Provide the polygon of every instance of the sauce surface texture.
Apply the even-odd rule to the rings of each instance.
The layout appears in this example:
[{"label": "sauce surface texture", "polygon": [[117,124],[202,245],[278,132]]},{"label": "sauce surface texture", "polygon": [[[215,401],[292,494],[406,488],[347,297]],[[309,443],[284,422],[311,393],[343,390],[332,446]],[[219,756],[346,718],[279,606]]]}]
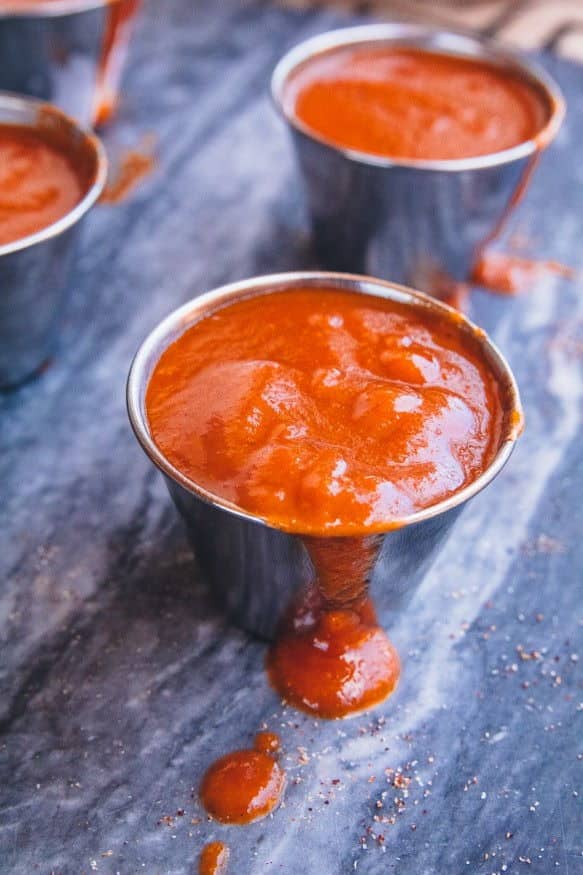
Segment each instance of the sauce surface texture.
[{"label": "sauce surface texture", "polygon": [[70,212],[80,201],[85,194],[86,186],[80,174],[65,153],[36,130],[23,126],[0,124],[0,245],[9,244],[45,229]]},{"label": "sauce surface texture", "polygon": [[255,739],[254,748],[234,751],[225,755],[214,762],[205,773],[200,788],[200,798],[207,812],[214,818],[224,823],[243,825],[265,817],[277,807],[281,799],[285,785],[285,773],[274,758],[279,748],[279,739],[271,734],[269,751],[265,751],[266,743],[265,733],[261,733]]},{"label": "sauce surface texture", "polygon": [[146,407],[152,438],[166,458],[189,478],[215,494],[285,530],[308,534],[360,534],[389,528],[405,516],[439,502],[475,480],[487,466],[499,447],[502,415],[497,382],[472,337],[460,330],[453,317],[371,296],[333,289],[299,289],[248,298],[219,310],[192,326],[160,356],[147,388]]},{"label": "sauce surface texture", "polygon": [[484,62],[419,50],[369,45],[357,47],[344,47],[329,51],[307,61],[290,76],[284,96],[286,110],[323,139],[335,145],[374,155],[398,159],[437,160],[463,159],[502,151],[534,138],[544,125],[547,115],[543,101],[533,87],[510,73]]}]

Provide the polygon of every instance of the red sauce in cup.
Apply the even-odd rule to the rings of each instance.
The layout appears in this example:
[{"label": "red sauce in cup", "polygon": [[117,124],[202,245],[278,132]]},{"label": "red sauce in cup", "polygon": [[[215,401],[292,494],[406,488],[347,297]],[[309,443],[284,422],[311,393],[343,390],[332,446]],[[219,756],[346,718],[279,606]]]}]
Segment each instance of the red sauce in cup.
[{"label": "red sauce in cup", "polygon": [[468,158],[499,152],[535,138],[546,122],[549,112],[541,96],[527,81],[488,62],[412,48],[364,44],[331,49],[304,62],[289,78],[284,97],[285,110],[316,136],[333,145],[377,156],[407,160],[444,160]]},{"label": "red sauce in cup", "polygon": [[480,476],[498,449],[502,416],[497,381],[472,339],[451,316],[439,316],[432,310],[345,291],[299,289],[243,299],[202,319],[166,349],[154,369],[147,389],[146,406],[152,438],[168,460],[181,472],[207,490],[282,529],[315,536],[369,534],[399,525],[399,520],[454,494]]},{"label": "red sauce in cup", "polygon": [[0,245],[9,244],[45,229],[69,213],[82,199],[88,187],[87,181],[57,140],[34,128],[18,125],[0,124]]}]

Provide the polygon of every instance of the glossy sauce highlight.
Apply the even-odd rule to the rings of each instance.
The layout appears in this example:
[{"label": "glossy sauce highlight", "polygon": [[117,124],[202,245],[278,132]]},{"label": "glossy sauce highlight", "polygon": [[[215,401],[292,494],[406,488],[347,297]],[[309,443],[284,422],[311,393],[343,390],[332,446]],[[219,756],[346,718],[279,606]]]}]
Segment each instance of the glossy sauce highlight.
[{"label": "glossy sauce highlight", "polygon": [[[216,760],[205,773],[200,789],[201,800],[206,810],[212,817],[221,822],[242,825],[265,817],[275,809],[281,800],[285,784],[285,774],[274,758],[275,750],[265,751],[265,737],[261,734],[256,737],[254,748],[234,751]],[[272,736],[269,745],[272,749],[276,737]]]}]

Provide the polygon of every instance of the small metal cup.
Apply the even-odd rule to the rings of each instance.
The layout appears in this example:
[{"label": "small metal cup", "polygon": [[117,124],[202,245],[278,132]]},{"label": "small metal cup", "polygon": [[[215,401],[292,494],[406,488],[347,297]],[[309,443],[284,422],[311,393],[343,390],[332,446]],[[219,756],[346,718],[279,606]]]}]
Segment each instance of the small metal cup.
[{"label": "small metal cup", "polygon": [[12,388],[31,376],[47,361],[55,346],[80,221],[100,195],[106,181],[107,163],[105,152],[99,140],[92,134],[84,130],[59,110],[47,104],[28,98],[0,93],[0,123],[22,125],[56,134],[75,164],[83,169],[88,181],[88,188],[81,201],[68,213],[55,223],[36,233],[0,247],[0,389]]},{"label": "small metal cup", "polygon": [[0,88],[36,97],[58,106],[86,127],[106,121],[115,105],[120,78],[127,50],[134,15],[140,0],[51,0],[43,3],[36,0],[0,0]]},{"label": "small metal cup", "polygon": [[[525,185],[537,155],[555,137],[564,115],[564,101],[556,84],[544,71],[504,50],[469,37],[409,24],[392,23],[343,29],[322,34],[299,44],[282,58],[272,76],[272,95],[276,106],[289,126],[305,185],[317,255],[325,268],[365,273],[399,282],[433,293],[450,280],[463,281],[469,277],[480,247],[495,234]],[[548,120],[536,138],[495,154],[459,160],[408,160],[377,157],[328,143],[296,117],[285,90],[295,71],[315,57],[341,46],[384,45],[421,49],[472,59],[480,59],[521,77],[533,86],[548,109]]]},{"label": "small metal cup", "polygon": [[[463,505],[490,482],[504,466],[512,451],[522,418],[518,389],[508,365],[500,353],[483,332],[454,311],[433,299],[399,286],[371,278],[321,272],[272,275],[227,285],[188,302],[160,323],[143,343],[133,361],[128,378],[127,399],[129,418],[137,439],[152,462],[163,474],[173,499],[185,522],[196,557],[218,603],[236,624],[261,637],[271,638],[295,591],[313,579],[314,571],[301,534],[289,534],[202,488],[173,466],[158,449],[150,434],[145,404],[145,396],[151,373],[164,350],[192,325],[221,306],[255,294],[273,294],[299,287],[321,289],[340,288],[443,311],[455,319],[460,331],[474,334],[500,383],[504,413],[503,433],[497,454],[483,474],[470,485],[446,500],[403,519],[401,527],[381,534],[375,540],[377,560],[371,578],[378,591],[382,590],[393,609],[422,577]],[[364,539],[369,550],[371,538],[368,534]]]}]

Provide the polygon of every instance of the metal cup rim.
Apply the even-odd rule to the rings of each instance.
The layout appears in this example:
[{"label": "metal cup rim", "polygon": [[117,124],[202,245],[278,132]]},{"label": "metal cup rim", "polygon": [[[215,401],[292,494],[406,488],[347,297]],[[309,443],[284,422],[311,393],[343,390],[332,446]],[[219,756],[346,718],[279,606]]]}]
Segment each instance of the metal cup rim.
[{"label": "metal cup rim", "polygon": [[480,476],[457,493],[427,508],[386,524],[359,530],[338,528],[326,533],[325,537],[355,536],[386,532],[418,523],[446,512],[474,496],[494,479],[508,461],[522,427],[523,417],[519,391],[513,374],[505,358],[485,332],[456,310],[431,297],[403,286],[375,278],[351,274],[319,271],[274,274],[228,284],[194,298],[172,312],[153,329],[140,346],[131,364],[127,381],[126,400],[129,419],[136,438],[149,459],[162,473],[196,497],[235,516],[275,530],[301,536],[312,534],[295,528],[275,525],[266,519],[242,509],[233,503],[208,491],[174,467],[154,443],[148,428],[144,399],[150,375],[163,350],[193,324],[216,309],[240,298],[281,291],[296,287],[341,288],[440,311],[460,325],[477,339],[508,400],[508,408],[505,412],[505,428],[497,453]]},{"label": "metal cup rim", "polygon": [[0,19],[7,18],[39,18],[43,19],[54,18],[83,13],[99,8],[111,5],[121,0],[54,0],[39,5],[38,0],[28,0],[28,2],[16,2],[11,5],[9,1],[0,10]]},{"label": "metal cup rim", "polygon": [[0,95],[0,126],[2,122],[2,113],[4,109],[21,109],[26,108],[37,113],[48,110],[54,115],[59,117],[77,133],[82,137],[94,155],[96,163],[95,177],[88,190],[76,206],[60,219],[35,233],[0,246],[0,258],[44,242],[63,233],[79,221],[94,204],[102,192],[106,182],[108,162],[104,146],[95,133],[81,125],[53,104],[38,100],[30,97],[3,91]]},{"label": "metal cup rim", "polygon": [[[531,156],[551,143],[557,134],[565,115],[565,100],[559,87],[553,78],[537,64],[491,41],[482,40],[462,32],[429,27],[424,25],[395,22],[382,23],[334,29],[306,39],[289,50],[276,65],[271,78],[271,98],[278,112],[287,124],[308,138],[354,162],[380,168],[397,167],[423,171],[454,172],[471,171],[498,166]],[[336,48],[370,42],[396,43],[442,53],[481,59],[506,67],[528,80],[544,95],[549,107],[549,119],[535,137],[508,149],[469,158],[435,160],[390,158],[344,147],[322,137],[288,110],[285,105],[285,87],[292,73],[302,64],[318,55]]]}]

